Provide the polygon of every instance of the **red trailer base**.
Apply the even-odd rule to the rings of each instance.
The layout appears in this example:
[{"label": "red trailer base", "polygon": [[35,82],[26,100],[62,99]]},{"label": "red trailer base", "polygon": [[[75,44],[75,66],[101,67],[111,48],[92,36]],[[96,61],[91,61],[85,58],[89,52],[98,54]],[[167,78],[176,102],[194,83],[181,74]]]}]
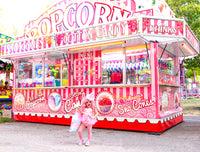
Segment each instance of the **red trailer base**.
[{"label": "red trailer base", "polygon": [[[183,121],[183,114],[179,115],[180,114],[176,115],[175,115],[165,118],[165,120],[163,119],[161,119],[157,122],[159,123],[150,123],[150,121],[148,120],[144,123],[140,123],[137,119],[133,122],[128,122],[126,119],[122,122],[117,121],[117,119],[112,120],[114,121],[109,121],[106,119],[105,119],[102,121],[98,121],[94,126],[94,127],[99,128],[119,129],[126,130],[138,131],[155,132],[162,132],[170,128],[171,127],[180,123]],[[60,118],[56,116],[54,117],[46,116],[48,117],[46,117],[42,115],[40,117],[36,115],[34,116],[28,115],[27,117],[24,113],[23,115],[17,114],[19,115],[13,115],[14,119],[15,120],[19,121],[38,122],[54,124],[69,125],[70,125],[71,121],[71,117],[67,118],[64,117],[64,116]]]}]

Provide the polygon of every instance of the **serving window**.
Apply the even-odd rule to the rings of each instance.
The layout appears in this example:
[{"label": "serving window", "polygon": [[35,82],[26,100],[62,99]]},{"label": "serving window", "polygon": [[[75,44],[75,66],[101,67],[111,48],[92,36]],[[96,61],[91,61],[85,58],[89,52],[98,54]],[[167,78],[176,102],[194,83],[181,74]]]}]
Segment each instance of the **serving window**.
[{"label": "serving window", "polygon": [[18,88],[38,87],[42,87],[43,75],[43,69],[42,58],[35,58],[33,59],[28,58],[20,60],[18,64],[19,64],[18,75],[17,73],[18,79]]},{"label": "serving window", "polygon": [[158,53],[158,60],[159,76],[159,83],[162,84],[175,85],[179,85],[177,80],[179,71],[179,66],[178,55],[175,53],[178,53],[178,51],[173,51],[176,52],[172,54],[172,53],[164,49],[159,48]]},{"label": "serving window", "polygon": [[102,84],[122,84],[123,82],[123,49],[121,48],[119,48],[117,49],[103,50],[102,53],[102,59],[101,63],[102,73]]},{"label": "serving window", "polygon": [[[99,50],[91,49],[88,51],[84,49],[84,52],[78,51],[71,54],[72,58],[70,64],[63,58],[62,54],[57,55],[53,55],[49,54],[44,57],[39,57],[20,59],[18,63],[18,72],[19,76],[17,80],[17,84],[18,88],[41,87],[57,87],[69,85],[69,80],[72,79],[71,84],[74,86],[83,86],[113,84],[121,84],[125,85],[138,84],[144,84],[151,83],[150,70],[150,64],[149,60],[150,56],[150,52],[147,51],[145,45],[141,46],[135,46],[122,48],[118,48]],[[69,70],[71,70],[71,75],[69,75]]]},{"label": "serving window", "polygon": [[69,79],[68,70],[66,66],[65,60],[63,59],[62,55],[55,55],[53,56],[40,57],[28,58],[20,59],[18,62],[17,87],[20,88],[39,87],[54,87],[65,86],[69,84]]},{"label": "serving window", "polygon": [[127,47],[126,50],[126,84],[140,84],[151,83],[151,77],[150,64],[149,60],[150,56],[148,55],[151,53],[147,51],[149,50],[146,50],[145,46],[137,46],[133,47]]},{"label": "serving window", "polygon": [[62,61],[60,57],[46,57],[45,60],[45,87],[57,87],[61,86],[61,63]]},{"label": "serving window", "polygon": [[159,58],[160,57],[158,61],[159,68],[159,72],[160,72],[170,75],[174,75],[174,63],[173,56],[172,56],[165,52],[161,58],[161,54],[159,54]]},{"label": "serving window", "polygon": [[119,84],[129,85],[134,84],[147,84],[151,83],[150,60],[149,62],[150,56],[150,52],[147,50],[145,45],[139,45],[141,46],[124,47],[108,49],[101,50],[97,50],[93,49],[93,51],[78,52],[73,54],[73,86],[94,85],[98,85]]}]

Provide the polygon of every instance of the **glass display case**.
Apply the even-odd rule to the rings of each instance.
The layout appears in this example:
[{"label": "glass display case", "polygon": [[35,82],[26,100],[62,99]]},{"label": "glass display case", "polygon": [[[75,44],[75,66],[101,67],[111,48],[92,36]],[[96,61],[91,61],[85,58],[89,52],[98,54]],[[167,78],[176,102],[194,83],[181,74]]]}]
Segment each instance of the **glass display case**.
[{"label": "glass display case", "polygon": [[60,55],[58,56],[47,56],[43,57],[25,58],[22,60],[18,61],[18,72],[17,87],[20,88],[40,87],[54,87],[65,86],[69,84],[68,79],[69,81],[68,71],[64,59]]},{"label": "glass display case", "polygon": [[137,46],[135,47],[128,47],[126,50],[126,83],[129,84],[140,84],[151,83],[151,75],[150,64],[149,59],[150,57],[148,53],[150,53],[145,49],[147,48],[138,48]]},{"label": "glass display case", "polygon": [[123,82],[123,48],[115,48],[117,49],[103,50],[102,53],[102,59],[101,63],[102,73],[102,84],[122,84]]}]

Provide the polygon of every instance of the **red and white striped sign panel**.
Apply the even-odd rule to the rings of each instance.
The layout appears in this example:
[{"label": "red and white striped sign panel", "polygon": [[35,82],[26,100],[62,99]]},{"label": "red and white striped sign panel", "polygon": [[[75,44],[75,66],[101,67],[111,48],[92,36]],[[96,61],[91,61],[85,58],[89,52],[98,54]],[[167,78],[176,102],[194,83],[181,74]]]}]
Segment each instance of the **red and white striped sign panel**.
[{"label": "red and white striped sign panel", "polygon": [[77,86],[84,85],[96,85],[101,84],[101,51],[93,51],[89,52],[85,52],[77,53],[73,55],[74,59],[73,58],[74,64],[74,73],[73,78],[74,76],[73,83],[75,85],[79,85]]},{"label": "red and white striped sign panel", "polygon": [[172,20],[160,19],[144,18],[142,20],[142,33],[147,34],[155,35],[172,36],[183,36],[184,34],[184,21],[182,20]]},{"label": "red and white striped sign panel", "polygon": [[195,50],[199,52],[199,42],[197,38],[195,36],[192,31],[189,27],[188,25],[185,26],[186,30],[186,39],[188,40]]}]

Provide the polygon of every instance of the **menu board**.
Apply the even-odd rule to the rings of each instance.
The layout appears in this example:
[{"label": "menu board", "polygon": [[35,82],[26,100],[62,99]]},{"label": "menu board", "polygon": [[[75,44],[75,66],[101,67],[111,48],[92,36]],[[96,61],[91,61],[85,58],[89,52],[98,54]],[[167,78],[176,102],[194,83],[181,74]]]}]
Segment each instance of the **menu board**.
[{"label": "menu board", "polygon": [[101,51],[91,51],[89,52],[85,52],[77,53],[73,55],[74,66],[73,70],[74,70],[73,80],[73,84],[76,85],[94,85],[101,84]]}]

